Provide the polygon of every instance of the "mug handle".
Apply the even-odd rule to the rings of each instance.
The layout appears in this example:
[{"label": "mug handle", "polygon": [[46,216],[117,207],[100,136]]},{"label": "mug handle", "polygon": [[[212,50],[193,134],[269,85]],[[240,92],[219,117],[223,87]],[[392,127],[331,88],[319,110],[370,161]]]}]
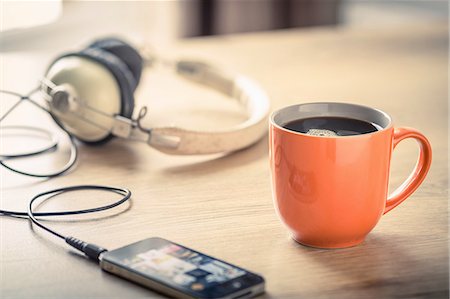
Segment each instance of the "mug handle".
[{"label": "mug handle", "polygon": [[413,171],[403,184],[398,187],[387,199],[384,214],[390,211],[401,203],[417,189],[424,179],[430,167],[432,158],[432,151],[431,146],[427,138],[423,134],[416,130],[411,128],[395,128],[393,136],[393,150],[397,146],[400,141],[409,138],[413,138],[418,142],[420,147],[419,158]]}]

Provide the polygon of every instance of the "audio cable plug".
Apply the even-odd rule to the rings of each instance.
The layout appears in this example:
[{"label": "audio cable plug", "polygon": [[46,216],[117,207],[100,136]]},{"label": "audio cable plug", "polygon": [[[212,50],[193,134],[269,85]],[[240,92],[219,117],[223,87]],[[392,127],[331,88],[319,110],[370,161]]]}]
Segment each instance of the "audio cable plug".
[{"label": "audio cable plug", "polygon": [[65,242],[74,248],[82,252],[91,259],[92,259],[98,262],[99,260],[99,256],[104,252],[108,251],[108,250],[94,244],[88,243],[71,236],[67,236],[66,238],[65,236]]}]

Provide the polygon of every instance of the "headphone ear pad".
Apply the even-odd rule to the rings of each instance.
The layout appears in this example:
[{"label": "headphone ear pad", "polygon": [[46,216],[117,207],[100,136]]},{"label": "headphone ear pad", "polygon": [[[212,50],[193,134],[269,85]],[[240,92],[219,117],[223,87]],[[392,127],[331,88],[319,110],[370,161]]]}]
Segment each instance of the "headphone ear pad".
[{"label": "headphone ear pad", "polygon": [[123,62],[113,54],[94,48],[88,48],[84,50],[75,54],[74,55],[90,59],[94,61],[99,63],[108,69],[113,75],[117,81],[120,89],[121,95],[121,110],[120,115],[128,118],[132,117],[134,106],[133,86],[137,85],[136,84],[132,74],[124,62]]},{"label": "headphone ear pad", "polygon": [[126,65],[133,75],[134,80],[135,84],[132,88],[133,92],[139,83],[141,76],[143,68],[143,59],[137,50],[129,44],[122,40],[117,38],[104,38],[95,41],[87,47],[89,48],[98,49],[103,51],[108,52],[119,58]]}]

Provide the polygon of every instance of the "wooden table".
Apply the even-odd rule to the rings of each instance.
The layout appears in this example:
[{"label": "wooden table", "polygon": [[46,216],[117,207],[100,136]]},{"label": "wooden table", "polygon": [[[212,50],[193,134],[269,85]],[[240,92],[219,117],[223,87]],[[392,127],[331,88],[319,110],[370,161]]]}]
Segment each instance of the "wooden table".
[{"label": "wooden table", "polygon": [[[62,218],[46,223],[56,229],[111,249],[152,236],[161,236],[260,273],[267,279],[267,298],[448,298],[448,153],[447,52],[448,34],[446,24],[428,24],[412,27],[369,29],[322,28],[194,39],[180,42],[165,54],[200,57],[247,74],[261,82],[271,96],[273,109],[291,104],[312,101],[348,101],[377,107],[391,114],[396,125],[416,127],[429,137],[433,147],[434,160],[429,174],[422,186],[405,202],[384,217],[360,246],[339,250],[323,250],[304,247],[291,240],[276,215],[272,203],[269,175],[267,138],[250,148],[225,157],[168,157],[144,145],[116,140],[102,147],[79,146],[81,154],[78,166],[70,174],[50,180],[29,179],[1,169],[1,208],[24,210],[31,196],[41,191],[74,184],[103,184],[127,187],[134,192],[131,205],[87,219],[83,217]],[[159,296],[151,291],[103,272],[93,263],[70,250],[58,239],[20,219],[1,217],[1,298],[150,298]],[[169,73],[148,70],[137,93],[138,104],[150,105],[149,123],[175,123],[197,127],[225,127],[237,122],[242,118],[234,106],[216,94],[172,79]],[[59,43],[46,50],[2,53],[2,87],[24,92],[33,86],[53,56],[70,46]],[[410,172],[416,160],[417,148],[413,141],[401,144],[394,154],[391,175],[391,187],[398,186]],[[109,195],[89,192],[85,194],[68,194],[42,205],[42,210],[95,206],[110,199]],[[46,116],[24,106],[22,114],[12,116],[12,121],[56,128]],[[67,146],[57,153],[29,164],[35,168],[47,168],[67,156]]]}]

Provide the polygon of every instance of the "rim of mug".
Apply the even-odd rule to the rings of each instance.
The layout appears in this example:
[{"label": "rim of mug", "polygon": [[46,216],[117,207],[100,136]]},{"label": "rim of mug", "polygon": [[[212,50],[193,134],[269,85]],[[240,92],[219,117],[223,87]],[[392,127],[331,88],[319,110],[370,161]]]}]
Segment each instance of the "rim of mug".
[{"label": "rim of mug", "polygon": [[[308,137],[317,138],[329,138],[333,139],[340,138],[338,139],[347,138],[355,138],[364,136],[371,135],[383,132],[391,128],[393,124],[391,116],[385,112],[379,109],[364,105],[345,102],[310,102],[306,103],[296,104],[285,106],[274,111],[272,113],[270,117],[270,124],[283,131],[290,133]],[[388,124],[380,130],[373,132],[362,134],[342,136],[324,136],[310,135],[293,130],[287,129],[275,122],[274,117],[283,110],[295,107],[310,105],[313,104],[330,104],[347,105],[364,108],[376,111],[388,119]],[[381,127],[378,123],[377,125]]]}]

